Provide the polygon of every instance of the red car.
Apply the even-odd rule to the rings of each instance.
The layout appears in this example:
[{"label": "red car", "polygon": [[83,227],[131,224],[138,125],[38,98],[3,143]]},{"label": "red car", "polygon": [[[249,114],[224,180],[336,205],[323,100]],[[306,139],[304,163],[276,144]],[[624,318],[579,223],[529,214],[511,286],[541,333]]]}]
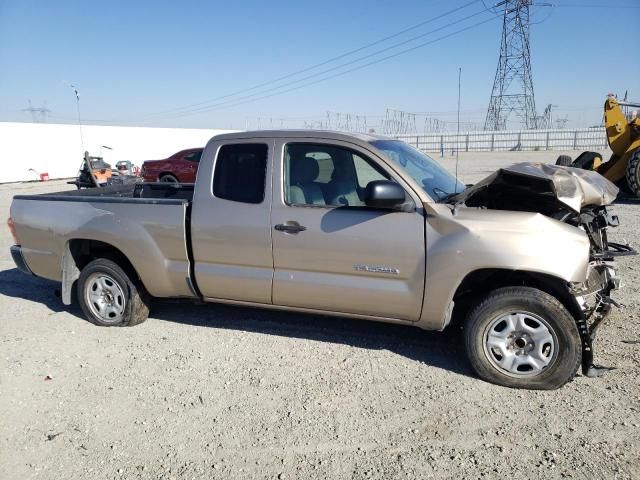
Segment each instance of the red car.
[{"label": "red car", "polygon": [[145,182],[193,183],[195,182],[198,167],[203,148],[192,148],[177,152],[168,158],[163,160],[153,160],[145,161],[142,166],[140,175],[143,177]]}]

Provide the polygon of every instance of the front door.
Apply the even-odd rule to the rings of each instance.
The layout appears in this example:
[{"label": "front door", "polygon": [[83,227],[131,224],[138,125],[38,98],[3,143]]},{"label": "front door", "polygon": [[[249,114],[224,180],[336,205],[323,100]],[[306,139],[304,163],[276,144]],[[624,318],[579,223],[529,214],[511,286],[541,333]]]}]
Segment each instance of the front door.
[{"label": "front door", "polygon": [[425,265],[424,219],[420,213],[373,209],[363,204],[364,190],[369,180],[392,179],[400,182],[411,199],[415,197],[401,179],[393,178],[371,152],[348,142],[293,139],[277,141],[274,150],[273,200],[271,217],[274,261],[273,304],[415,321],[420,317],[423,296]]}]

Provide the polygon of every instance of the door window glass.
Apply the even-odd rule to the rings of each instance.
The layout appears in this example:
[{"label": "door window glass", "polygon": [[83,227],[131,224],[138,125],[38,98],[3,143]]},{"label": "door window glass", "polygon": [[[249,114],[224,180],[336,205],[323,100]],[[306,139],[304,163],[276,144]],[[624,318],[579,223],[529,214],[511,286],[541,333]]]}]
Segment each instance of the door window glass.
[{"label": "door window glass", "polygon": [[213,182],[213,192],[216,197],[237,202],[259,204],[264,200],[265,192],[265,185],[268,148],[266,144],[230,144],[221,147],[216,160]]},{"label": "door window glass", "polygon": [[287,204],[294,205],[337,206],[364,207],[364,191],[369,181],[388,179],[388,175],[382,172],[372,161],[349,149],[332,145],[301,143],[291,143],[286,145],[284,169],[285,175],[285,199]]}]

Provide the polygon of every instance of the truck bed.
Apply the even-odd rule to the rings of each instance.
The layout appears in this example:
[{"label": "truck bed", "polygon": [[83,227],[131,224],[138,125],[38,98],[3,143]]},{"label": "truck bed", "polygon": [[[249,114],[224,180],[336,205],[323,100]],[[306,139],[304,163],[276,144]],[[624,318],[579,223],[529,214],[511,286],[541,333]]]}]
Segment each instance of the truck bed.
[{"label": "truck bed", "polygon": [[76,201],[127,203],[179,204],[191,202],[193,197],[194,184],[150,183],[137,183],[135,184],[113,185],[107,187],[65,191],[36,195],[18,195],[13,198],[21,200]]},{"label": "truck bed", "polygon": [[176,296],[194,296],[189,284],[190,266],[188,245],[190,211],[193,194],[193,184],[141,183],[125,185],[115,185],[99,188],[66,191],[37,195],[16,195],[12,204],[11,214],[24,257],[34,274],[60,282],[65,255],[72,253],[79,244],[89,242],[102,242],[112,246],[129,259],[151,295],[159,297]]}]

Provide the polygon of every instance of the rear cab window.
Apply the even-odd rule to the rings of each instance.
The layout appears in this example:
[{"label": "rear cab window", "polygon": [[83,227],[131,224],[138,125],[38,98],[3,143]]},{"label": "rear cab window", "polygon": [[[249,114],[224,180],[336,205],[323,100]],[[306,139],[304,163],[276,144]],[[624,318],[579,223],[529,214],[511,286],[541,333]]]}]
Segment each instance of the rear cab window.
[{"label": "rear cab window", "polygon": [[265,196],[265,188],[268,152],[267,144],[251,143],[245,144],[232,144],[224,145],[219,149],[215,164],[213,179],[213,193],[215,197],[236,202],[255,204],[263,203]]}]

